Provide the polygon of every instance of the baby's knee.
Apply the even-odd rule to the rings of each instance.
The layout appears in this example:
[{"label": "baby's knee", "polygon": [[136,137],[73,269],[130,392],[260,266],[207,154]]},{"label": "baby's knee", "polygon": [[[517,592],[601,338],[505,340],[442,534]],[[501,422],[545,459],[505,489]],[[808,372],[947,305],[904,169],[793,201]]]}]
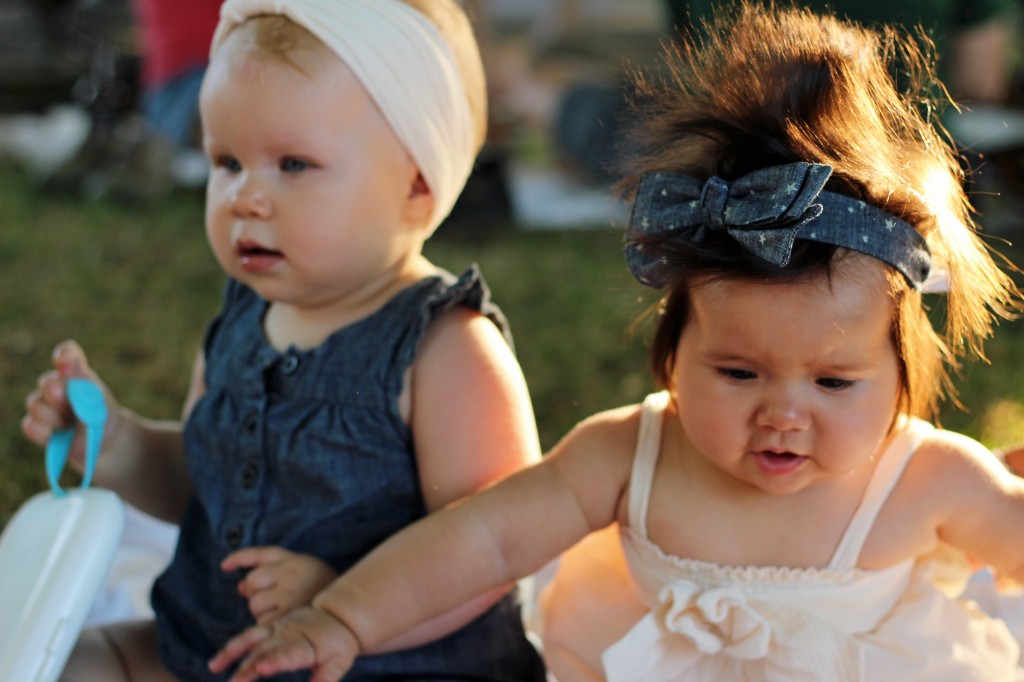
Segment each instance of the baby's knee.
[{"label": "baby's knee", "polygon": [[72,650],[60,679],[61,682],[132,682],[121,661],[121,657],[114,644],[101,628],[89,628],[84,630]]},{"label": "baby's knee", "polygon": [[60,682],[175,682],[175,678],[164,669],[160,661],[155,626],[152,620],[115,624],[85,629],[73,648],[61,677]]}]

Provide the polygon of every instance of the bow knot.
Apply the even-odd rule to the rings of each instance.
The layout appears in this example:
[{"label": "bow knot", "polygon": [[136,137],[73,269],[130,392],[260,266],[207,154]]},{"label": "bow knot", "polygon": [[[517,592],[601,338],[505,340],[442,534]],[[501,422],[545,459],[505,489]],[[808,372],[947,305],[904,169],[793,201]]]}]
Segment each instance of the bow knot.
[{"label": "bow knot", "polygon": [[699,201],[701,218],[704,226],[710,229],[725,229],[727,224],[725,215],[726,207],[729,196],[729,184],[718,177],[712,177],[706,181],[702,187]]},{"label": "bow knot", "polygon": [[644,255],[637,238],[646,234],[671,233],[698,245],[705,240],[707,230],[724,230],[747,250],[767,261],[781,267],[787,264],[800,227],[821,215],[823,208],[816,201],[831,173],[828,165],[799,162],[756,170],[731,182],[713,176],[705,181],[681,173],[661,172],[646,174],[640,181],[627,232],[627,259],[631,269],[641,282],[654,286],[664,286],[669,279],[663,262]]}]

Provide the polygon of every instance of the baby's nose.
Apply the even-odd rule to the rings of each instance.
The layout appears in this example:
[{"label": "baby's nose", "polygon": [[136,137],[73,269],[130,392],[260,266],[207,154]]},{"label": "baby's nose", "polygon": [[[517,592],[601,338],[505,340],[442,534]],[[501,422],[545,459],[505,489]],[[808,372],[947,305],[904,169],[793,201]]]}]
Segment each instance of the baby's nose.
[{"label": "baby's nose", "polygon": [[231,205],[233,212],[241,216],[269,217],[271,210],[271,202],[266,192],[253,180],[247,180],[239,183],[231,195]]},{"label": "baby's nose", "polygon": [[764,402],[758,411],[757,418],[758,425],[776,430],[783,431],[806,429],[810,424],[810,411],[795,391],[783,391],[766,398]]}]

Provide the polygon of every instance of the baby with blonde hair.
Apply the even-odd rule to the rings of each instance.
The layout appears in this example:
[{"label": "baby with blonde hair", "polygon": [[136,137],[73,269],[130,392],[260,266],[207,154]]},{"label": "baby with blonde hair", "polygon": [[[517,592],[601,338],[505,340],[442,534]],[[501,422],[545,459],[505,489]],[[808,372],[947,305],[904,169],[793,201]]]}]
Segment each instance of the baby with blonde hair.
[{"label": "baby with blonde hair", "polygon": [[[182,529],[175,556],[152,590],[155,621],[116,624],[84,632],[65,669],[65,680],[226,680],[228,672],[211,673],[206,663],[231,636],[253,623],[267,623],[303,604],[395,531],[539,459],[539,446],[527,389],[511,347],[507,324],[475,265],[457,277],[428,262],[422,245],[452,210],[487,133],[483,70],[469,21],[454,0],[226,0],[213,44],[200,100],[205,152],[211,164],[205,218],[208,241],[228,277],[222,309],[207,329],[181,422],[155,423],[122,408],[107,390],[109,421],[94,481]],[[365,653],[352,670],[353,680],[469,679],[497,682],[541,682],[545,677],[540,657],[524,632],[512,582],[492,589]],[[55,351],[56,370],[44,374],[29,400],[22,430],[40,445],[73,421],[63,387],[71,376],[95,377],[78,345],[68,342]],[[280,679],[309,679],[306,672]]]}]

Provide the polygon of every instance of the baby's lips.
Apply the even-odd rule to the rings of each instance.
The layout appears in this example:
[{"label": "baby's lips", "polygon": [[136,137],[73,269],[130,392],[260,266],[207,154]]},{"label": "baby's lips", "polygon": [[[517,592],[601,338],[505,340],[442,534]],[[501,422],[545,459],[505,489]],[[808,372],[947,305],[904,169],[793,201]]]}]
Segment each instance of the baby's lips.
[{"label": "baby's lips", "polygon": [[244,239],[240,240],[236,243],[236,250],[238,254],[243,256],[250,255],[281,255],[280,251],[266,246],[256,241]]}]

